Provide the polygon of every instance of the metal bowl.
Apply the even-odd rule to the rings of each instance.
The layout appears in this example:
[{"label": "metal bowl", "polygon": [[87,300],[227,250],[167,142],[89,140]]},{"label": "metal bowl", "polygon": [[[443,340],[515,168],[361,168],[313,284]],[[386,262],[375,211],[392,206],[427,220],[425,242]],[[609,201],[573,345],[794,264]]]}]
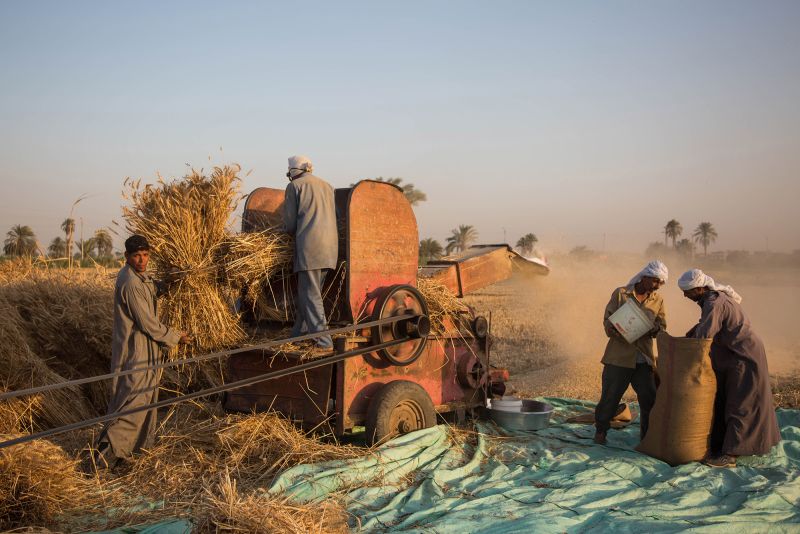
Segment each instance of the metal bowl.
[{"label": "metal bowl", "polygon": [[522,399],[522,408],[520,412],[512,412],[492,409],[489,401],[487,410],[491,419],[504,429],[518,431],[524,431],[539,430],[547,427],[551,416],[554,410],[553,406],[546,403],[532,400]]}]

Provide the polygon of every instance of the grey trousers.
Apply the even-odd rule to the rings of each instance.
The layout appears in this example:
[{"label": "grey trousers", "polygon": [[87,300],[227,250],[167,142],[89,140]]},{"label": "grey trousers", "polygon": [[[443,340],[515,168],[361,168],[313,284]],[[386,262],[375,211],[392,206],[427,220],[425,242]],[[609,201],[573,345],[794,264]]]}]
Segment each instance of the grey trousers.
[{"label": "grey trousers", "polygon": [[[326,270],[297,271],[298,291],[296,306],[296,319],[292,331],[292,336],[297,336],[322,331],[327,328],[327,324],[321,291],[322,285],[326,276]],[[315,338],[317,346],[328,348],[333,346],[331,336],[326,335]]]},{"label": "grey trousers", "polygon": [[602,375],[602,391],[601,398],[596,407],[595,414],[595,425],[598,432],[607,432],[610,427],[610,422],[614,415],[621,399],[630,384],[636,393],[640,409],[640,437],[644,438],[648,428],[649,415],[655,401],[656,389],[653,367],[645,363],[638,363],[635,369],[605,364]]}]

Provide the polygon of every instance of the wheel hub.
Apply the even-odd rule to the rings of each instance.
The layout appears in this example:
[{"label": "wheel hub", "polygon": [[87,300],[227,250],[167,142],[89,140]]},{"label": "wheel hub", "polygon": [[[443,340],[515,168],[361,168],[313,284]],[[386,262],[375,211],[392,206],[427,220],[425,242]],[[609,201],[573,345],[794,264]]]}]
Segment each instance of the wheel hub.
[{"label": "wheel hub", "polygon": [[405,400],[400,403],[392,410],[389,427],[395,429],[398,434],[404,434],[424,427],[424,413],[422,407],[412,400]]}]

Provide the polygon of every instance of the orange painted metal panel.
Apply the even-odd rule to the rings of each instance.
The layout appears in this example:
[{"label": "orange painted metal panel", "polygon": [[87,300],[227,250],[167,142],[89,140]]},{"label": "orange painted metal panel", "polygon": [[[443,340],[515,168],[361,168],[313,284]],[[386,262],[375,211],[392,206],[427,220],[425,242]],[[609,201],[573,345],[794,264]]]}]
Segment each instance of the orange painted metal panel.
[{"label": "orange painted metal panel", "polygon": [[262,187],[254,190],[246,199],[242,218],[242,231],[245,232],[257,231],[282,224],[283,218],[283,205],[286,191],[272,188]]},{"label": "orange painted metal panel", "polygon": [[391,184],[373,181],[361,181],[351,189],[347,211],[347,247],[348,291],[352,315],[355,321],[371,315],[375,300],[381,295],[381,290],[396,284],[406,284],[415,287],[418,264],[418,232],[415,216],[401,189]]}]

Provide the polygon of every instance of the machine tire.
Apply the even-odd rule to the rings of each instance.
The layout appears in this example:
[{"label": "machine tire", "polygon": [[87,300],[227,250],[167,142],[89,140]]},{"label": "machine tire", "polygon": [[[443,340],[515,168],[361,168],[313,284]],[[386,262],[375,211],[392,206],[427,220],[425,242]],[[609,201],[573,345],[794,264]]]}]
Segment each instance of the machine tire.
[{"label": "machine tire", "polygon": [[396,436],[416,430],[432,427],[436,424],[436,413],[433,403],[425,390],[417,384],[406,380],[397,380],[384,385],[370,402],[365,426],[367,443],[371,445],[381,443]]}]

